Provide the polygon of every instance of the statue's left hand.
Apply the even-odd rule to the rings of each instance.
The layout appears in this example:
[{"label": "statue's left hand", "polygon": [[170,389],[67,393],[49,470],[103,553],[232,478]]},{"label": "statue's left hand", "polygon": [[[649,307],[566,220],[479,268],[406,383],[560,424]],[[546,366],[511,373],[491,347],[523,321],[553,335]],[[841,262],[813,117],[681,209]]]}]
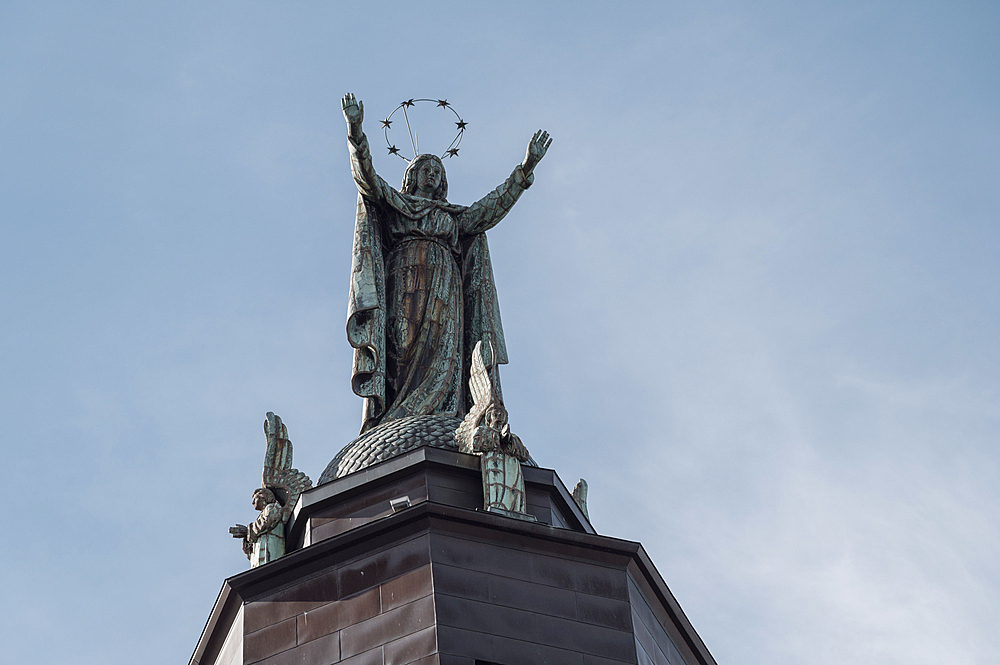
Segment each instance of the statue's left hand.
[{"label": "statue's left hand", "polygon": [[532,172],[534,167],[544,156],[552,141],[547,132],[538,129],[529,143],[524,161],[522,164],[522,170],[527,174]]}]

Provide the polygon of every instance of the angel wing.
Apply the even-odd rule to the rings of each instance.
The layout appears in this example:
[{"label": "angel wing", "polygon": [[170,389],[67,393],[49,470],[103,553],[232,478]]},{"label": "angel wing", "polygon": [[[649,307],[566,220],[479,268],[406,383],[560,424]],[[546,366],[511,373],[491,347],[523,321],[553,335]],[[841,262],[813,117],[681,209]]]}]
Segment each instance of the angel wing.
[{"label": "angel wing", "polygon": [[291,469],[292,459],[292,444],[288,437],[287,429],[280,417],[272,412],[267,412],[263,426],[267,444],[264,461],[263,482],[264,487],[268,485],[269,476],[283,470]]},{"label": "angel wing", "polygon": [[491,370],[496,367],[496,359],[492,343],[480,340],[476,344],[472,356],[470,371],[469,387],[473,400],[473,405],[461,424],[456,430],[455,435],[459,448],[462,452],[473,453],[472,436],[475,428],[479,426],[488,406],[497,396],[493,380],[490,374]]},{"label": "angel wing", "polygon": [[282,521],[286,522],[290,518],[300,494],[304,491],[312,487],[312,483],[306,474],[292,467],[293,449],[287,430],[280,417],[272,412],[267,412],[264,424],[264,430],[267,441],[262,477],[262,486],[272,490],[282,507]]},{"label": "angel wing", "polygon": [[285,500],[282,505],[282,521],[287,523],[291,516],[301,493],[312,487],[312,482],[306,474],[296,469],[290,469],[283,472],[275,480],[275,484],[271,486],[273,491],[280,488],[285,494]]},{"label": "angel wing", "polygon": [[572,491],[572,497],[588,520],[590,519],[587,505],[588,485],[587,481],[581,478]]},{"label": "angel wing", "polygon": [[476,344],[472,356],[469,385],[474,403],[474,410],[484,411],[496,396],[494,384],[490,373],[496,366],[494,350],[491,342],[481,340]]}]

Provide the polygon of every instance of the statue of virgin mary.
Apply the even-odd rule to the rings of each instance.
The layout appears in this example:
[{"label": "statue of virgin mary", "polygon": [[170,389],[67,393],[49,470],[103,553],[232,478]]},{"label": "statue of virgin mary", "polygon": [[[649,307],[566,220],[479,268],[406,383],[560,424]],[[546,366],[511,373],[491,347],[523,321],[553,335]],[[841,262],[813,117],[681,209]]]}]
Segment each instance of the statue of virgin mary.
[{"label": "statue of virgin mary", "polygon": [[461,419],[472,406],[468,393],[469,363],[477,341],[492,345],[498,364],[508,361],[485,232],[498,224],[533,181],[533,170],[551,143],[547,133],[538,131],[530,142],[524,159],[503,184],[469,207],[447,202],[448,185],[442,159],[432,154],[417,155],[408,165],[399,191],[388,185],[373,169],[368,141],[362,129],[363,105],[348,93],[341,102],[348,125],[352,173],[359,192],[355,227],[347,329],[348,341],[354,349],[352,388],[364,401],[361,434],[381,424],[413,416],[441,415]]}]

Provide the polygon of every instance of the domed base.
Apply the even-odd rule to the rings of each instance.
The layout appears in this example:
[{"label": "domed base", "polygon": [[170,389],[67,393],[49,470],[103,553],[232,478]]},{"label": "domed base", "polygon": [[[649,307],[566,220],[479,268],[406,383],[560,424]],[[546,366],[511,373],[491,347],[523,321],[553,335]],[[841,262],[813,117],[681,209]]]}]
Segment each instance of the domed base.
[{"label": "domed base", "polygon": [[454,434],[463,419],[447,415],[424,415],[408,417],[383,423],[358,437],[342,449],[331,461],[320,477],[317,486],[329,482],[425,445],[444,449],[459,450]]}]

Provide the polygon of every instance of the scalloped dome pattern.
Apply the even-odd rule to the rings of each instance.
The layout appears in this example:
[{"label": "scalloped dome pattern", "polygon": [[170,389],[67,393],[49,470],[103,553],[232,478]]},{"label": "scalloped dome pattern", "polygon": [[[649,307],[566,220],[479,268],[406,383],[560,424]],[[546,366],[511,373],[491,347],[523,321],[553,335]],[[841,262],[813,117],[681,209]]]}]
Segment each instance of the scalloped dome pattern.
[{"label": "scalloped dome pattern", "polygon": [[383,423],[358,437],[346,446],[333,458],[319,478],[318,486],[425,445],[458,451],[458,447],[454,433],[463,419],[447,415],[423,415],[408,417]]}]

